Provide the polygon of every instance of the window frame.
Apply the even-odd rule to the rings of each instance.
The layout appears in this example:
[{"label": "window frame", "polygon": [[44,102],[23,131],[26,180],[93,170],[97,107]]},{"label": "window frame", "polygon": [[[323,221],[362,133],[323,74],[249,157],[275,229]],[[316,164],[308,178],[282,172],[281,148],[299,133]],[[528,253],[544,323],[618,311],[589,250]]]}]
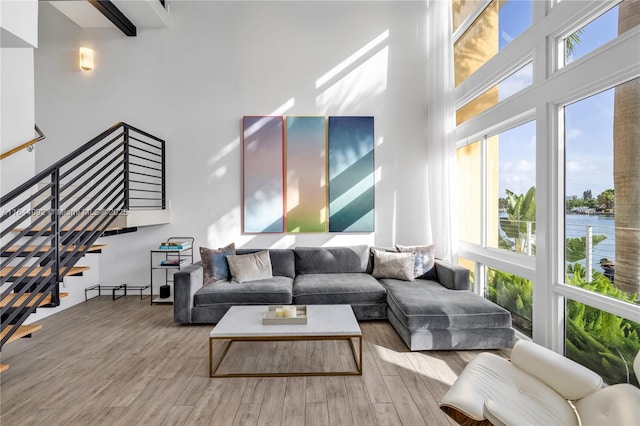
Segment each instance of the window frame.
[{"label": "window frame", "polygon": [[[565,66],[559,66],[564,60],[564,38],[618,4],[623,0],[611,0],[600,2],[554,1],[533,1],[532,25],[457,87],[454,91],[456,110],[478,96],[527,62],[533,59],[533,85],[456,127],[454,134],[457,148],[479,140],[483,143],[484,136],[496,133],[532,119],[536,119],[536,218],[537,224],[536,241],[537,251],[535,257],[521,256],[502,250],[484,247],[486,230],[482,228],[481,245],[458,241],[459,255],[476,263],[476,293],[484,294],[485,267],[493,267],[533,280],[533,340],[560,353],[564,353],[565,313],[565,299],[570,299],[636,322],[640,311],[638,306],[566,284],[564,280],[564,106],[603,91],[640,76],[640,26],[631,29]],[[454,43],[490,2],[486,1],[475,13],[471,14],[454,34]],[[482,215],[486,214],[486,198],[483,192],[482,197]],[[483,215],[481,227],[486,227],[486,217]],[[483,180],[487,171],[483,168]]]}]

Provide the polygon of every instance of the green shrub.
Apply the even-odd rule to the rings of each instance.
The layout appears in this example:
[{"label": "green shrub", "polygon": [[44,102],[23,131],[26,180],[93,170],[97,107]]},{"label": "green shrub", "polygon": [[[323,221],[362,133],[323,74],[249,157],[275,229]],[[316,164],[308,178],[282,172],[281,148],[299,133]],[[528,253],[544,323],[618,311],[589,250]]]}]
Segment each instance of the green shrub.
[{"label": "green shrub", "polygon": [[[607,383],[633,383],[638,385],[638,379],[635,375],[632,367],[633,359],[640,349],[640,324],[572,300],[567,300],[566,347],[566,356],[599,373]],[[568,265],[567,272],[567,283],[614,298],[636,303],[636,295],[628,296],[613,285],[609,279],[599,272],[593,272],[592,282],[587,283],[585,278],[586,274],[585,268],[579,264]]]}]

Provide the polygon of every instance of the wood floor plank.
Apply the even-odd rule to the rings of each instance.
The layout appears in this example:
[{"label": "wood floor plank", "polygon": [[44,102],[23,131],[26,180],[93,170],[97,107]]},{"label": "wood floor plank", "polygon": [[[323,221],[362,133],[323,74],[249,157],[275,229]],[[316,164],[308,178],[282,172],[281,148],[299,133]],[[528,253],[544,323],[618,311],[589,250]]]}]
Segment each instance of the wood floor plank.
[{"label": "wood floor plank", "polygon": [[386,376],[384,379],[392,399],[397,412],[403,424],[415,426],[426,425],[426,423],[416,405],[411,395],[404,382],[400,376]]},{"label": "wood floor plank", "polygon": [[416,355],[420,356],[423,354],[406,353],[405,360],[402,365],[404,368],[400,369],[400,376],[420,413],[422,417],[427,423],[443,425],[449,424],[450,418],[439,409],[438,402],[443,395],[435,399],[429,389],[437,385],[438,381],[426,377],[416,370],[410,360]]},{"label": "wood floor plank", "polygon": [[283,408],[282,425],[287,426],[298,426],[304,424],[305,420],[305,397],[306,377],[290,377],[286,379],[286,387]]},{"label": "wood floor plank", "polygon": [[317,402],[307,403],[305,409],[306,413],[305,420],[305,425],[310,426],[330,426],[329,417],[327,403]]},{"label": "wood floor plank", "polygon": [[395,426],[402,425],[400,418],[393,403],[373,403],[373,409],[379,426]]},{"label": "wood floor plank", "polygon": [[222,397],[223,390],[230,379],[216,379],[210,381],[195,406],[191,414],[187,420],[186,424],[203,425],[208,425],[212,421],[214,413]]},{"label": "wood floor plank", "polygon": [[122,389],[123,391],[117,394],[112,402],[108,404],[108,406],[115,407],[129,407],[136,401],[147,387],[152,379],[151,377],[139,377],[135,379],[126,381]]},{"label": "wood floor plank", "polygon": [[308,377],[306,381],[306,391],[305,391],[307,403],[314,403],[318,402],[327,403],[327,395],[325,383],[326,379],[325,377]]},{"label": "wood floor plank", "polygon": [[[209,378],[208,337],[213,325],[178,325],[173,323],[173,308],[169,305],[152,305],[136,296],[129,296],[113,301],[110,296],[100,296],[39,321],[42,328],[29,339],[21,339],[2,348],[2,363],[12,367],[2,373],[2,406],[0,412],[0,423],[10,425],[155,425],[322,425],[453,425],[452,421],[439,411],[438,402],[462,370],[480,351],[438,351],[410,352],[387,321],[360,322],[363,335],[363,376],[293,377],[283,378]],[[294,342],[238,342],[230,366],[263,372],[273,368],[319,370],[337,367],[341,369],[354,362],[347,342],[298,341]],[[491,351],[505,358],[511,355],[508,351]]]},{"label": "wood floor plank", "polygon": [[345,381],[350,408],[354,425],[359,426],[367,426],[376,424],[376,420],[373,409],[373,406],[363,377],[346,377]]},{"label": "wood floor plank", "polygon": [[238,409],[233,420],[233,426],[249,426],[256,425],[259,414],[261,408],[261,404],[243,404],[245,403],[239,405]]},{"label": "wood floor plank", "polygon": [[171,407],[162,421],[161,426],[175,426],[188,424],[186,422],[190,415],[193,409],[193,406],[185,406],[175,405]]},{"label": "wood floor plank", "polygon": [[271,371],[276,372],[291,372],[292,356],[294,342],[290,341],[280,341],[276,343],[276,350],[272,354],[272,360]]},{"label": "wood floor plank", "polygon": [[307,360],[306,371],[326,371],[326,363],[324,362],[323,345],[322,347],[323,341],[309,341],[307,345]]},{"label": "wood floor plank", "polygon": [[258,377],[256,378],[250,378],[244,393],[242,397],[242,403],[247,404],[262,404],[263,399],[266,392],[271,392],[276,391],[272,386],[272,382],[271,378],[263,377]]},{"label": "wood floor plank", "polygon": [[373,359],[377,366],[382,376],[397,376],[399,373],[395,359],[395,348],[391,348],[385,345],[386,337],[380,332],[386,330],[377,323],[372,325],[372,330],[375,337],[369,344],[369,347],[373,356]]},{"label": "wood floor plank", "polygon": [[363,364],[363,377],[372,403],[391,403],[392,401],[385,384],[377,363],[374,358],[372,344],[365,341],[364,343]]},{"label": "wood floor plank", "polygon": [[292,354],[291,365],[291,371],[305,371],[305,368],[307,360],[307,351],[308,341],[296,341],[295,344],[295,349]]},{"label": "wood floor plank", "polygon": [[219,403],[213,414],[213,423],[220,426],[232,425],[241,403],[242,395],[244,393],[248,380],[245,378],[241,378],[234,380],[230,380],[224,390]]},{"label": "wood floor plank", "polygon": [[175,404],[178,406],[195,406],[208,384],[210,380],[208,377],[193,377],[188,381],[187,385],[176,401]]},{"label": "wood floor plank", "polygon": [[284,403],[284,397],[285,393],[282,389],[286,389],[286,378],[282,377],[275,377],[270,381],[272,392],[266,392],[264,397],[257,424],[260,425],[280,425],[283,414],[282,409]]},{"label": "wood floor plank", "polygon": [[353,420],[345,383],[344,377],[326,377],[327,405],[329,416],[329,420],[330,424],[349,425],[353,425]]},{"label": "wood floor plank", "polygon": [[187,385],[187,380],[183,378],[174,380],[161,378],[154,378],[140,395],[128,408],[121,420],[127,424],[150,425],[155,425],[160,424],[177,398]]},{"label": "wood floor plank", "polygon": [[91,425],[110,426],[123,424],[120,420],[127,409],[124,407],[105,407],[90,423]]}]

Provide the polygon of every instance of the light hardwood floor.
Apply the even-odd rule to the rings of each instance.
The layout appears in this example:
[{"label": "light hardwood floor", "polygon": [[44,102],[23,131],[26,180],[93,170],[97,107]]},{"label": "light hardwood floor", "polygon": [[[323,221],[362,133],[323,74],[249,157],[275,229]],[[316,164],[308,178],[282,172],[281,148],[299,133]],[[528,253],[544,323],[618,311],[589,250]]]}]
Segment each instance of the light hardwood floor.
[{"label": "light hardwood floor", "polygon": [[[106,295],[80,304],[40,321],[44,328],[31,337],[5,346],[2,352],[2,363],[10,364],[10,369],[0,375],[0,424],[5,425],[231,425],[448,425],[456,424],[438,409],[438,402],[463,368],[479,352],[473,351],[410,352],[387,321],[361,322],[364,341],[364,376],[267,378],[208,378],[208,335],[212,327],[208,325],[177,325],[172,322],[172,305],[149,305],[149,301],[132,296],[113,301]],[[236,346],[229,354],[229,368],[289,368],[293,365],[329,365],[336,362],[347,366],[353,362],[349,350],[344,351],[334,342],[272,343],[268,342],[249,347]],[[506,357],[510,351],[492,351]]]}]

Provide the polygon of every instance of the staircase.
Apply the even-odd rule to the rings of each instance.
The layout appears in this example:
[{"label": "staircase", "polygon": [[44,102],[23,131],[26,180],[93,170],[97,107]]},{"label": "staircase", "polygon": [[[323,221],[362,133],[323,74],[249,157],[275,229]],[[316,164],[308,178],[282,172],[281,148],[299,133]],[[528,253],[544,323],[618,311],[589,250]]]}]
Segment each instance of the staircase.
[{"label": "staircase", "polygon": [[[169,222],[165,194],[165,141],[124,123],[117,123],[59,161],[1,198],[0,236],[2,265],[0,271],[0,352],[5,344],[30,335],[41,328],[38,324],[25,325],[25,320],[39,308],[59,306],[61,297],[66,295],[59,290],[59,285],[65,277],[82,275],[88,268],[77,263],[88,253],[99,253],[107,246],[95,243],[99,237],[134,231],[140,226]],[[9,367],[0,365],[0,372]]]}]

